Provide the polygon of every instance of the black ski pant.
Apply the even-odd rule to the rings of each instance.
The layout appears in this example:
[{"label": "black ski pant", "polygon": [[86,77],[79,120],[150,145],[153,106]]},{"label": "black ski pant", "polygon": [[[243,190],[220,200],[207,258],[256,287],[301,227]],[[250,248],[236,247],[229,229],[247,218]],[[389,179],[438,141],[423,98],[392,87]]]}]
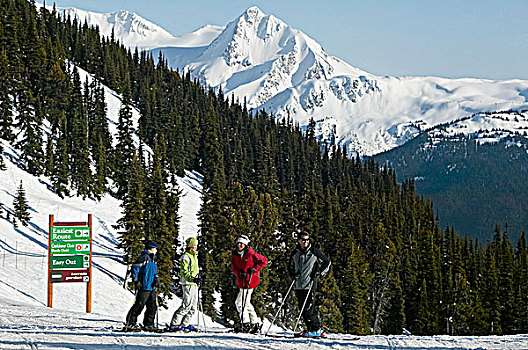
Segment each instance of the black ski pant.
[{"label": "black ski pant", "polygon": [[316,311],[315,306],[315,293],[313,287],[311,291],[307,290],[309,289],[303,290],[296,289],[296,295],[297,299],[299,308],[303,308],[302,307],[306,299],[306,304],[302,314],[303,319],[308,331],[318,331],[321,327],[321,323]]},{"label": "black ski pant", "polygon": [[127,315],[126,322],[127,326],[131,326],[137,324],[137,319],[146,304],[146,310],[144,316],[143,326],[147,327],[154,326],[154,322],[157,310],[157,304],[156,302],[157,294],[155,290],[142,290],[137,292],[134,304],[129,311]]}]

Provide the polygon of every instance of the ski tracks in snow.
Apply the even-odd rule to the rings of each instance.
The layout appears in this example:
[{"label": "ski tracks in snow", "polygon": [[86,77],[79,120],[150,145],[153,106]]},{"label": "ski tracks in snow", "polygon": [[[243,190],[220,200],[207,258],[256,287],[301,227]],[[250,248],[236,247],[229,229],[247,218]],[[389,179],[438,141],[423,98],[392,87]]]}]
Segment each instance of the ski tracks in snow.
[{"label": "ski tracks in snow", "polygon": [[34,350],[38,350],[38,346],[34,344],[31,340],[22,335],[20,332],[16,331],[15,333],[22,338],[28,347],[29,349]]},{"label": "ski tracks in snow", "polygon": [[[38,350],[38,346],[34,344],[31,340],[26,337],[25,337],[19,332],[15,331],[14,333],[20,337],[24,342],[28,349],[34,350]],[[13,342],[13,344],[15,343],[17,342]]]}]

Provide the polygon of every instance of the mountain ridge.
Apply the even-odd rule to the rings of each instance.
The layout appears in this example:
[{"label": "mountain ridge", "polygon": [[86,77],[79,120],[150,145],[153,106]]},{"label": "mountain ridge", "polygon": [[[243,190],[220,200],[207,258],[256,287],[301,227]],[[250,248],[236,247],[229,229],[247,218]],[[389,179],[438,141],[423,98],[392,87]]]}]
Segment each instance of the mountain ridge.
[{"label": "mountain ridge", "polygon": [[[136,47],[139,49],[149,49],[166,46],[189,47],[194,47],[208,45],[219,33],[224,27],[207,24],[201,27],[192,32],[177,36],[170,33],[161,27],[133,12],[126,10],[122,10],[114,12],[102,13],[87,11],[75,8],[56,8],[58,14],[65,18],[76,19],[80,24],[85,22],[89,25],[97,25],[102,36],[109,37],[113,34],[116,39],[120,40],[122,44],[132,49]],[[46,7],[51,10],[51,6]],[[35,5],[42,6],[40,3]]]},{"label": "mountain ridge", "polygon": [[201,38],[204,33],[194,32],[194,45],[184,40],[168,45],[159,45],[150,51],[156,59],[161,51],[172,68],[187,72],[207,86],[217,89],[222,89],[225,95],[234,94],[240,101],[245,100],[249,109],[258,110],[263,109],[272,114],[279,120],[290,118],[306,128],[312,118],[316,123],[317,137],[323,142],[347,147],[349,154],[374,155],[401,145],[415,137],[423,130],[481,112],[528,108],[528,81],[514,79],[501,81],[485,79],[466,78],[452,79],[437,77],[406,77],[376,76],[354,67],[338,58],[327,54],[318,42],[272,15],[268,15],[253,5],[225,27],[217,27],[209,33],[207,40]]}]

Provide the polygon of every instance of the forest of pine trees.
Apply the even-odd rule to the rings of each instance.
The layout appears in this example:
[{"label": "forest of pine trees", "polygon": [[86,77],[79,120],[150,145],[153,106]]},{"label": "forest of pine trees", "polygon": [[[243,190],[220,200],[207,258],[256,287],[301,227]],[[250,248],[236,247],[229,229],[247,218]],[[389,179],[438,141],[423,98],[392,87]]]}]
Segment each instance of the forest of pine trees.
[{"label": "forest of pine trees", "polygon": [[[241,234],[249,234],[252,247],[269,258],[271,265],[262,272],[262,281],[254,295],[255,305],[262,315],[273,315],[291,282],[286,276],[286,263],[295,244],[294,234],[302,230],[310,232],[316,244],[332,260],[332,271],[323,278],[318,294],[322,319],[328,330],[362,334],[400,334],[404,326],[414,334],[507,334],[528,332],[528,253],[523,232],[515,246],[498,226],[493,241],[485,246],[457,234],[452,227],[441,229],[431,202],[416,196],[412,180],[397,184],[394,171],[379,167],[373,160],[347,159],[346,150],[336,147],[321,149],[309,127],[305,133],[290,120],[277,121],[264,112],[251,112],[235,98],[199,85],[190,76],[170,69],[162,55],[155,60],[149,53],[128,50],[113,38],[101,38],[97,29],[71,18],[59,18],[56,11],[37,9],[34,3],[23,0],[0,1],[0,100],[0,137],[19,148],[23,167],[33,175],[46,175],[56,195],[98,198],[107,193],[122,200],[122,216],[115,228],[120,233],[125,263],[130,264],[143,248],[144,240],[155,239],[159,245],[160,293],[169,298],[177,273],[180,192],[175,179],[189,169],[203,173],[203,203],[200,213],[199,251],[204,277],[202,296],[205,312],[231,324],[237,317],[233,302],[236,292],[229,265],[234,240]],[[116,136],[109,133],[103,84],[123,95]],[[298,308],[293,297],[288,299],[278,322],[291,327]],[[135,106],[142,114],[136,129],[130,112]],[[82,81],[77,68],[87,70],[95,79]],[[214,310],[214,292],[221,293],[221,310]],[[133,143],[134,134],[139,135],[140,145]]]},{"label": "forest of pine trees", "polygon": [[[517,241],[522,230],[528,226],[528,219],[524,205],[528,200],[528,188],[526,184],[528,169],[526,165],[528,161],[528,139],[520,135],[515,135],[490,143],[481,143],[480,135],[469,135],[439,136],[432,131],[423,133],[404,145],[374,157],[381,164],[389,164],[397,172],[397,182],[410,178],[419,178],[415,185],[417,193],[433,201],[440,214],[440,223],[454,225],[459,233],[488,243],[493,237],[493,230],[488,229],[498,223],[508,224],[511,239]],[[518,117],[517,112],[502,112],[513,120]],[[486,205],[475,205],[483,202]],[[511,147],[512,143],[518,146]]]}]

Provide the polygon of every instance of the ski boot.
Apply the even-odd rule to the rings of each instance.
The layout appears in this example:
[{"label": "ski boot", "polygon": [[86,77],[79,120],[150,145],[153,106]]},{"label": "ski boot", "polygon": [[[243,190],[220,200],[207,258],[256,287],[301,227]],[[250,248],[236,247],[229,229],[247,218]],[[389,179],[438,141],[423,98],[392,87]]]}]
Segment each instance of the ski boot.
[{"label": "ski boot", "polygon": [[126,325],[119,331],[126,332],[138,332],[142,331],[142,330],[141,326],[137,324],[132,324],[134,325]]},{"label": "ski boot", "polygon": [[189,325],[185,327],[184,326],[184,331],[187,332],[196,332],[199,330],[193,325]]},{"label": "ski boot", "polygon": [[302,331],[295,333],[294,332],[294,337],[306,337],[306,336],[308,332],[307,330],[302,330]]},{"label": "ski boot", "polygon": [[180,325],[181,326],[175,326],[167,325],[167,327],[163,330],[166,332],[177,332],[184,331],[185,328],[184,327]]},{"label": "ski boot", "polygon": [[161,333],[163,330],[159,328],[154,325],[147,325],[143,326],[143,331],[148,332]]},{"label": "ski boot", "polygon": [[260,334],[262,328],[262,324],[256,323],[252,324],[250,324],[250,328],[248,332],[252,334]]},{"label": "ski boot", "polygon": [[251,328],[252,330],[252,325],[249,323],[243,323],[241,326],[238,322],[234,327],[234,332],[237,333],[250,333]]},{"label": "ski boot", "polygon": [[324,337],[326,336],[323,331],[324,330],[320,329],[315,331],[310,331],[305,334],[305,337],[313,338],[317,338]]}]

